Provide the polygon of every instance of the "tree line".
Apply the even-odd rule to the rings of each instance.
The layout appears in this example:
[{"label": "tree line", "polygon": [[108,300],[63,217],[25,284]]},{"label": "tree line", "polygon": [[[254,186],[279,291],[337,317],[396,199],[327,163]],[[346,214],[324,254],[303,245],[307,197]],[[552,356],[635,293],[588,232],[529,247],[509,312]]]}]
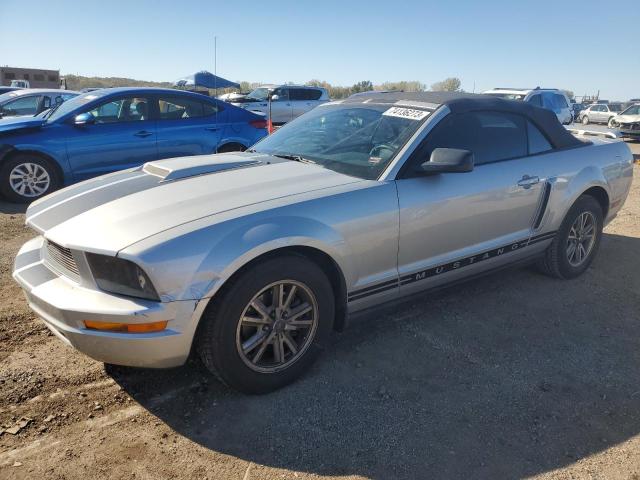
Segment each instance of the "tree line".
[{"label": "tree line", "polygon": [[[434,91],[461,91],[461,82],[458,78],[452,77],[433,84],[429,88],[424,84],[418,81],[409,81],[387,82],[375,85],[370,81],[366,80],[358,82],[350,86],[337,86],[323,80],[313,79],[305,83],[306,85],[326,88],[331,99],[341,99],[357,93],[375,90],[388,91],[420,92],[429,90]],[[88,77],[65,74],[67,86],[70,90],[80,90],[84,88],[102,88],[128,86],[143,87],[157,87],[170,88],[173,84],[166,82],[145,81],[119,77]],[[239,81],[241,91],[247,93],[262,84],[254,82]],[[233,92],[236,89],[218,89],[218,94]]]}]

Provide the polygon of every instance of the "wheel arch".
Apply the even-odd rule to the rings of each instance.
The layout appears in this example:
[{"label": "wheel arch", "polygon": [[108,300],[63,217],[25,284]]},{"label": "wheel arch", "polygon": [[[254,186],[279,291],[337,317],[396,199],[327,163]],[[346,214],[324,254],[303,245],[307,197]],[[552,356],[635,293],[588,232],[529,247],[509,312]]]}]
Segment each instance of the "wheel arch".
[{"label": "wheel arch", "polygon": [[607,218],[608,213],[610,205],[610,199],[609,195],[605,189],[601,186],[593,186],[584,191],[580,196],[585,195],[591,196],[597,200],[601,207],[603,211],[603,218]]},{"label": "wheel arch", "polygon": [[1,157],[0,164],[10,160],[16,156],[25,154],[37,156],[51,165],[61,185],[64,184],[65,179],[64,172],[60,164],[51,156],[38,150],[26,149],[19,149],[11,146]]},{"label": "wheel arch", "polygon": [[317,247],[305,245],[290,245],[273,249],[257,255],[237,269],[219,285],[214,294],[206,298],[207,304],[206,308],[229,288],[238,277],[255,266],[267,260],[287,255],[293,255],[308,259],[320,267],[327,277],[331,285],[334,294],[335,302],[334,330],[341,331],[345,328],[347,316],[347,290],[345,276],[340,266],[327,252]]}]

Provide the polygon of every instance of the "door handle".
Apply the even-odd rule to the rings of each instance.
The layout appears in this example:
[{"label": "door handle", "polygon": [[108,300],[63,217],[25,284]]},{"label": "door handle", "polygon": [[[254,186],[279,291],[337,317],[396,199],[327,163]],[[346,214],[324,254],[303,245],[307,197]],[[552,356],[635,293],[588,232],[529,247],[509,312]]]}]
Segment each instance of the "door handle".
[{"label": "door handle", "polygon": [[211,131],[217,131],[218,129],[218,127],[212,126],[210,127],[205,127],[206,130]]},{"label": "door handle", "polygon": [[134,134],[135,136],[145,138],[143,137],[147,137],[153,134],[152,132],[146,131],[142,130],[144,131],[140,131]]},{"label": "door handle", "polygon": [[536,184],[540,182],[540,181],[539,177],[535,176],[524,175],[521,180],[519,180],[517,184],[522,187],[526,189],[530,188],[531,186]]}]

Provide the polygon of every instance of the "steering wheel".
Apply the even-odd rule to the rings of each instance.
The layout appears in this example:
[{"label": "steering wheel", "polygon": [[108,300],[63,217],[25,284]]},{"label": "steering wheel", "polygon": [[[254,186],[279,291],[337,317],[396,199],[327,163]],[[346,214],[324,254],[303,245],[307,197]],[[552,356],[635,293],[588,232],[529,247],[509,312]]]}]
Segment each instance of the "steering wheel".
[{"label": "steering wheel", "polygon": [[[380,144],[375,146],[371,149],[369,153],[369,157],[376,157],[383,158],[385,159],[390,157],[395,151],[395,147],[392,146],[388,144]],[[384,157],[382,153],[385,149],[386,150],[390,153],[387,157]]]}]

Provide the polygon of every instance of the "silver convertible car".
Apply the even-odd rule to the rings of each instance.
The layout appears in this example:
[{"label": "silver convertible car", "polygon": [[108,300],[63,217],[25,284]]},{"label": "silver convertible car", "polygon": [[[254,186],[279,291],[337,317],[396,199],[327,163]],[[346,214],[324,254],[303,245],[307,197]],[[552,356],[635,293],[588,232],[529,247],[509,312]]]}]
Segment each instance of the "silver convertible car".
[{"label": "silver convertible car", "polygon": [[481,95],[430,93],[380,93],[327,103],[293,121],[246,152],[162,160],[74,185],[34,202],[27,211],[26,223],[40,235],[24,245],[15,259],[14,277],[23,288],[30,306],[61,340],[101,362],[142,367],[171,367],[183,364],[193,350],[199,353],[205,365],[225,383],[245,393],[266,392],[288,384],[307,370],[334,330],[341,330],[352,313],[516,263],[536,262],[549,275],[567,280],[584,273],[597,253],[604,225],[616,216],[626,198],[632,179],[632,155],[624,142],[604,139],[579,140],[560,125],[554,113],[532,105]]}]

